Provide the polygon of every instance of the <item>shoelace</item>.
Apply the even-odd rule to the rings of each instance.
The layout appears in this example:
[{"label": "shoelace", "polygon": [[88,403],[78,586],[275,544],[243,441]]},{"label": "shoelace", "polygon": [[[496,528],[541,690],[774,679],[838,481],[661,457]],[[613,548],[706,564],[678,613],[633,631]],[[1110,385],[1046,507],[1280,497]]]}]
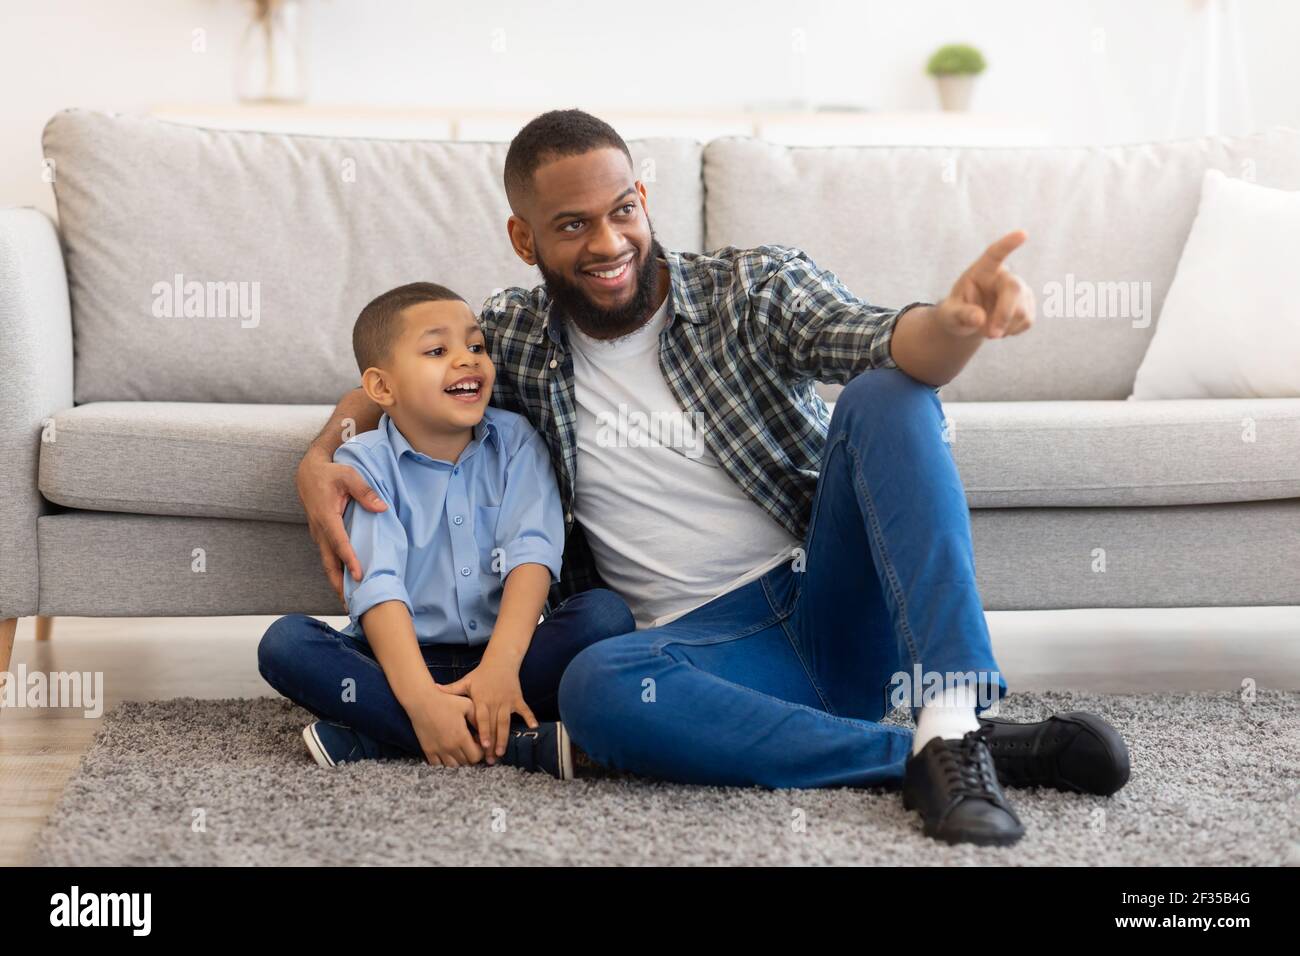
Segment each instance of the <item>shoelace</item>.
[{"label": "shoelace", "polygon": [[970,731],[965,734],[956,748],[945,746],[940,752],[941,767],[949,784],[951,796],[967,796],[987,799],[1001,806],[1003,801],[997,786],[997,778],[988,744],[993,728],[983,724],[978,730]]}]

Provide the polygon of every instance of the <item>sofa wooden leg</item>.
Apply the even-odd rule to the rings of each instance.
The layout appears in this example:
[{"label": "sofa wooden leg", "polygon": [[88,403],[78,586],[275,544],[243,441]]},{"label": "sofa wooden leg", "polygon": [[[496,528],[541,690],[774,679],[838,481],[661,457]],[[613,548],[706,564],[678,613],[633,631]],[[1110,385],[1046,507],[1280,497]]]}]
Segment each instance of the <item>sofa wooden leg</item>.
[{"label": "sofa wooden leg", "polygon": [[36,616],[35,635],[36,641],[47,641],[51,639],[53,627],[53,617],[49,616],[40,615]]},{"label": "sofa wooden leg", "polygon": [[17,622],[17,618],[0,619],[0,687],[10,678],[8,673],[10,664]]}]

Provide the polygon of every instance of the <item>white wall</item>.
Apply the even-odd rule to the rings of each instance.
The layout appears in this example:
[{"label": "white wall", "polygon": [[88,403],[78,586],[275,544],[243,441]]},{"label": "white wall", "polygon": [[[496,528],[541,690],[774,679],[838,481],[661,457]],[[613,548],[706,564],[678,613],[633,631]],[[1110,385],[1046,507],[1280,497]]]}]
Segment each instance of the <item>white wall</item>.
[{"label": "white wall", "polygon": [[[1200,133],[1198,73],[1180,115],[1172,115],[1179,54],[1192,23],[1196,0],[907,0],[734,0],[674,0],[622,5],[590,0],[468,0],[306,0],[313,101],[322,102],[544,109],[552,107],[699,110],[770,106],[795,99],[896,110],[933,109],[936,97],[922,65],[940,43],[964,39],[980,46],[991,64],[977,91],[974,107],[1049,128],[1059,142],[1129,142]],[[40,131],[50,114],[68,105],[137,112],[161,103],[225,103],[233,101],[234,52],[246,20],[246,4],[233,0],[0,0],[0,205],[29,204],[53,211],[49,188],[41,179]],[[1240,2],[1245,67],[1252,95],[1256,129],[1277,123],[1300,128],[1299,3],[1289,0]],[[191,50],[196,29],[205,31],[206,52]],[[805,57],[791,52],[798,38],[807,46]],[[1228,123],[1224,132],[1242,131],[1243,123]]]}]

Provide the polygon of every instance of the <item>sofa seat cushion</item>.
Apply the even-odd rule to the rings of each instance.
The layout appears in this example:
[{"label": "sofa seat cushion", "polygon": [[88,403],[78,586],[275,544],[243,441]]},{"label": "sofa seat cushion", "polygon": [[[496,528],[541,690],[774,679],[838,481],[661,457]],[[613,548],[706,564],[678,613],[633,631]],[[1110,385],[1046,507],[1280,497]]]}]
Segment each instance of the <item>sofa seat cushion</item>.
[{"label": "sofa seat cushion", "polygon": [[55,415],[45,430],[40,454],[39,487],[45,497],[59,504],[80,509],[164,515],[260,519],[287,522],[306,522],[293,481],[297,464],[330,415],[333,406],[163,402],[101,402],[78,406]]},{"label": "sofa seat cushion", "polygon": [[953,450],[971,508],[1166,505],[1218,503],[1300,497],[1300,398],[1236,400],[945,402]]},{"label": "sofa seat cushion", "polygon": [[[972,508],[1201,504],[1300,497],[1300,399],[1225,400],[1004,402],[948,402],[943,405],[951,425],[952,447]],[[104,402],[80,406],[55,415],[41,445],[39,487],[47,499],[72,508],[133,513],[306,522],[293,482],[297,463],[329,416],[331,406],[128,402]]]}]

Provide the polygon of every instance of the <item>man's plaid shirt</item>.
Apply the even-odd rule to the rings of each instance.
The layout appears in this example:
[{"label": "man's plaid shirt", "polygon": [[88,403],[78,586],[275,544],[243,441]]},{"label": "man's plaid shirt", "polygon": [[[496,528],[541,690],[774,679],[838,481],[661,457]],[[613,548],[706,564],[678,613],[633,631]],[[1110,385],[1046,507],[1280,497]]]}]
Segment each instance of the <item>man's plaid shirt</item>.
[{"label": "man's plaid shirt", "polygon": [[[671,284],[671,307],[659,347],[660,368],[688,420],[704,423],[701,435],[721,466],[754,501],[797,538],[805,538],[831,414],[814,388],[814,381],[843,384],[864,370],[896,367],[889,348],[898,316],[918,302],[897,310],[873,306],[853,296],[833,273],[820,269],[799,249],[768,245],[746,250],[727,247],[708,254],[664,253]],[[524,414],[545,439],[550,451],[564,510],[566,542],[561,580],[551,592],[551,607],[573,593],[603,585],[582,532],[573,517],[577,450],[574,369],[562,318],[541,285],[531,291],[512,287],[489,297],[482,308],[482,324],[497,375],[491,404]]]}]

